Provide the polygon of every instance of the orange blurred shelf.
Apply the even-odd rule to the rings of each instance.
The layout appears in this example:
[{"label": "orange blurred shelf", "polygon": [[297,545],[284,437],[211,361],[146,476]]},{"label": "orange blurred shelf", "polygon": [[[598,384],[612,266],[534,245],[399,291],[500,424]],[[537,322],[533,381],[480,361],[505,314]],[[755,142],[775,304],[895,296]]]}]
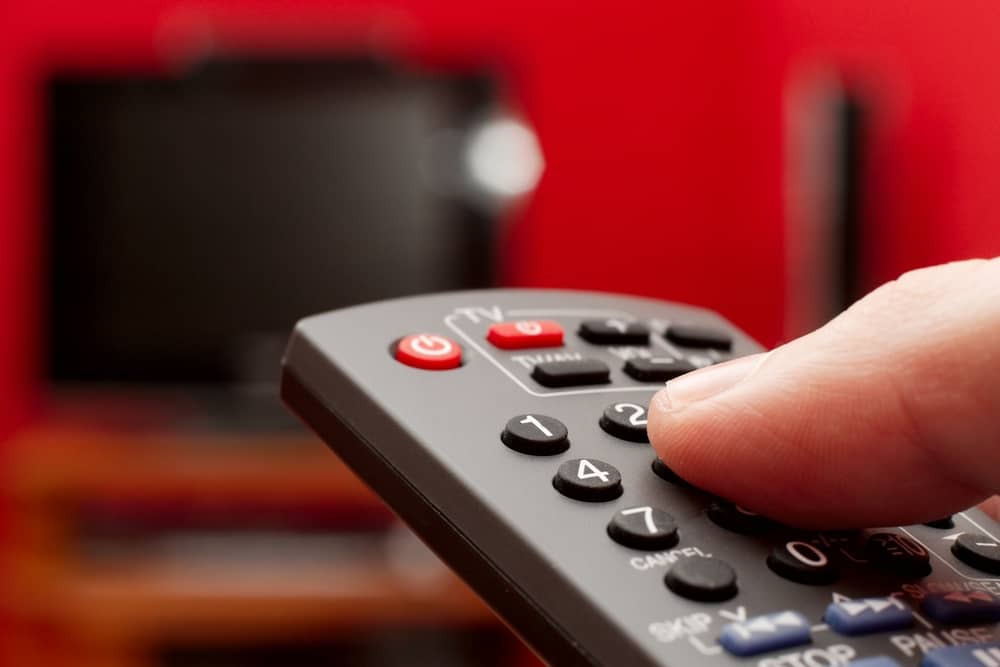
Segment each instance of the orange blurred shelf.
[{"label": "orange blurred shelf", "polygon": [[462,627],[497,623],[491,611],[468,589],[444,569],[425,571],[426,578],[409,576],[378,567],[297,567],[287,573],[248,568],[209,568],[189,570],[154,563],[113,570],[90,569],[20,587],[16,594],[20,614],[34,622],[71,626],[77,634],[108,639],[181,642],[185,645],[234,641],[330,637],[386,625]]},{"label": "orange blurred shelf", "polygon": [[[441,629],[500,628],[500,622],[478,597],[422,547],[394,552],[393,531],[400,531],[382,502],[319,441],[306,433],[287,437],[177,434],[151,429],[129,430],[95,427],[76,420],[44,423],[18,434],[10,450],[5,485],[13,510],[3,606],[13,620],[18,639],[6,648],[8,664],[151,666],[153,647],[166,645],[237,645],[350,637],[388,627]],[[106,508],[140,509],[126,518],[141,521],[143,503],[161,507],[184,506],[195,518],[202,509],[224,507],[227,513],[266,511],[279,521],[311,508],[343,508],[377,524],[351,537],[362,542],[370,537],[376,547],[327,555],[322,540],[305,561],[257,561],[240,558],[239,548],[185,560],[158,541],[155,524],[152,535],[111,534],[112,549],[126,545],[110,562],[95,556],[86,513],[102,502]],[[349,539],[328,531],[304,532],[308,539]],[[182,524],[179,535],[212,536],[212,527],[199,526],[186,534]],[[165,544],[177,538],[166,528]],[[133,538],[141,547],[130,550]]]}]

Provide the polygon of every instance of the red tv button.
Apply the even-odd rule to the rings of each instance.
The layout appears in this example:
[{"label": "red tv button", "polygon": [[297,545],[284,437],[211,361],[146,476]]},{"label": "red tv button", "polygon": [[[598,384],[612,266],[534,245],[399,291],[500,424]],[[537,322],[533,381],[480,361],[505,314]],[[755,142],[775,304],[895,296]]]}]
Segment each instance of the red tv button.
[{"label": "red tv button", "polygon": [[563,346],[564,333],[562,328],[557,322],[546,320],[524,320],[520,321],[500,323],[492,325],[488,331],[487,340],[497,347],[503,349],[542,348]]},{"label": "red tv button", "polygon": [[396,360],[406,365],[425,370],[446,370],[460,367],[462,359],[462,349],[457,343],[448,338],[434,334],[424,334],[412,334],[400,340],[396,347],[395,356]]}]

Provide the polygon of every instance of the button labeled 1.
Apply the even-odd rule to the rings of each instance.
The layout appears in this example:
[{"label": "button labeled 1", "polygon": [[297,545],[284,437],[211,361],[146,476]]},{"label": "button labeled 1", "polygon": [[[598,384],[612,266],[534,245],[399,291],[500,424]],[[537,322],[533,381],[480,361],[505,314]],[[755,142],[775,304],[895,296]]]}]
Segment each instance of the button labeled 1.
[{"label": "button labeled 1", "polygon": [[552,417],[540,414],[521,414],[510,419],[501,435],[502,442],[508,447],[521,453],[539,456],[555,455],[564,452],[569,447],[568,432],[566,426],[560,421]]},{"label": "button labeled 1", "polygon": [[434,334],[422,333],[407,336],[400,340],[396,347],[395,356],[396,360],[406,365],[424,370],[447,370],[459,367],[462,362],[462,350],[458,343],[446,337]]}]

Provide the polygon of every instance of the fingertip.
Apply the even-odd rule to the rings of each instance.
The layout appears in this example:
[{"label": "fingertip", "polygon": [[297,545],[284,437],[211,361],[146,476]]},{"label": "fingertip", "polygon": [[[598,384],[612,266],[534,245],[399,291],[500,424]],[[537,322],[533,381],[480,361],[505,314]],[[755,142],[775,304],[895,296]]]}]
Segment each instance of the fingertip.
[{"label": "fingertip", "polygon": [[668,388],[664,387],[653,396],[650,402],[647,427],[650,443],[659,458],[667,463],[669,456],[669,437],[670,425],[674,423],[673,406]]},{"label": "fingertip", "polygon": [[698,422],[698,414],[688,415],[688,408],[699,408],[698,413],[705,404],[710,404],[722,394],[752,377],[767,357],[767,353],[758,353],[723,362],[687,373],[667,382],[666,386],[654,395],[650,403],[648,431],[654,448],[666,462],[671,440],[669,436],[671,430],[683,422]]}]

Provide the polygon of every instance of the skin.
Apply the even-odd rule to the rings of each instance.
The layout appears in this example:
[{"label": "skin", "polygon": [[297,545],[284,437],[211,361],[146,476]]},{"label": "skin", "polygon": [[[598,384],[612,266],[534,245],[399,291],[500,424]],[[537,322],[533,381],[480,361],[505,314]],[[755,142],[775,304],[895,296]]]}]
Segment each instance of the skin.
[{"label": "skin", "polygon": [[1000,519],[1000,500],[990,497],[1000,491],[1000,259],[964,261],[910,272],[872,292],[822,328],[770,352],[703,369],[672,381],[652,399],[648,425],[651,443],[664,462],[692,484],[787,524],[810,528],[852,528],[916,523],[938,518],[978,503]]}]

